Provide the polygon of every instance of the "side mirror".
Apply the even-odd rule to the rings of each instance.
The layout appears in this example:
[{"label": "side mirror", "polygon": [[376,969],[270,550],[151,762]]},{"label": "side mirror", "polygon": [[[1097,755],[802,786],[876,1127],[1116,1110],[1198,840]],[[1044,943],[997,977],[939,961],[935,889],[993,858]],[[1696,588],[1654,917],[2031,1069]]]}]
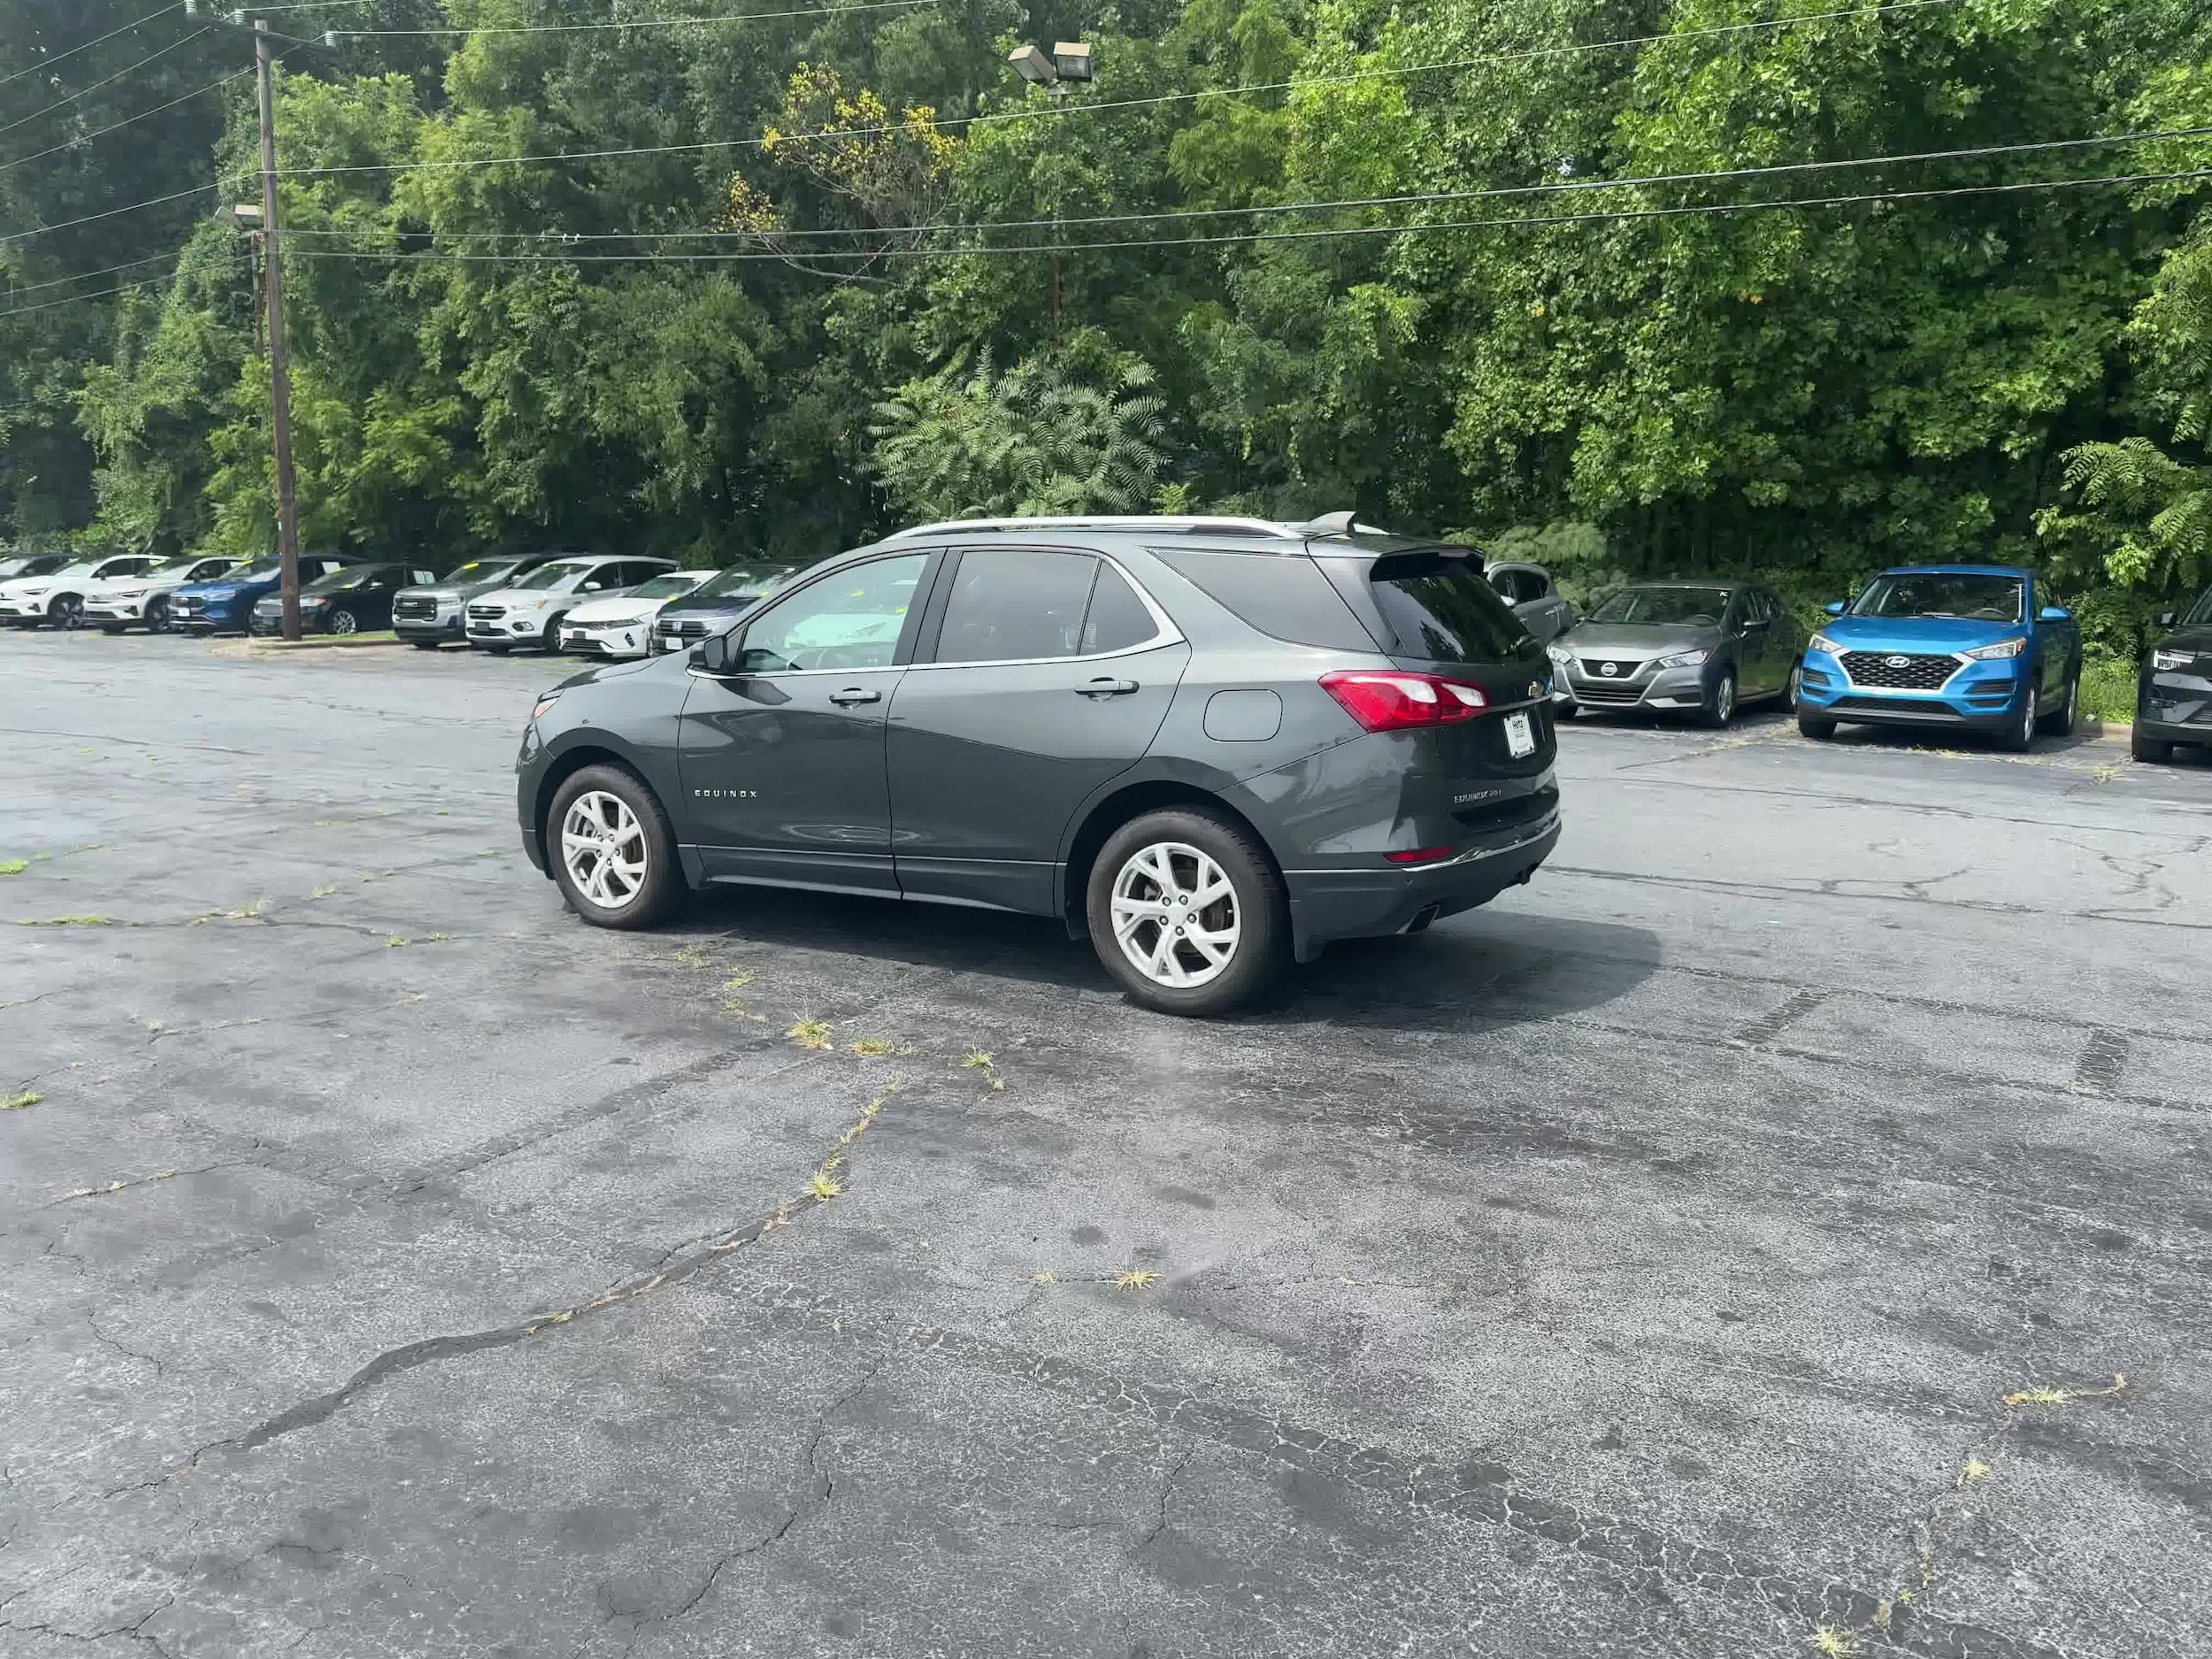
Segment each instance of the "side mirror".
[{"label": "side mirror", "polygon": [[2177,619],[2177,613],[2171,610],[2159,613],[2156,621],[2159,626],[2170,628],[2175,626]]},{"label": "side mirror", "polygon": [[2066,622],[2071,618],[2071,612],[2063,607],[2046,605],[2038,611],[2038,621],[2048,623]]},{"label": "side mirror", "polygon": [[1828,603],[1824,607],[1825,613],[1832,617],[1840,617],[1846,609],[1845,602],[1836,601]]},{"label": "side mirror", "polygon": [[731,672],[739,657],[740,647],[738,635],[725,634],[709,637],[688,653],[690,667],[710,674],[720,675]]}]

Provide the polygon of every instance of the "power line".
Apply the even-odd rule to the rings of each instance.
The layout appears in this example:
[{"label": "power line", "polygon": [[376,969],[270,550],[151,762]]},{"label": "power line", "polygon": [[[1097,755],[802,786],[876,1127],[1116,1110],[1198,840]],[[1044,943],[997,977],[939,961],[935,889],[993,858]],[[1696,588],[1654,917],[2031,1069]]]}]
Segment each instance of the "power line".
[{"label": "power line", "polygon": [[0,298],[12,299],[22,295],[76,282],[85,281],[166,260],[173,260],[177,256],[165,253],[150,256],[102,270],[82,273],[35,284],[12,286],[10,291]]},{"label": "power line", "polygon": [[[1966,159],[2212,136],[2212,124],[2190,127],[2047,141],[1617,178],[1567,180],[1532,184],[1356,198],[1018,220],[974,221],[889,229],[819,228],[787,231],[707,230],[574,233],[557,231],[497,233],[459,231],[452,234],[490,241],[546,241],[572,242],[703,240],[775,236],[866,237],[903,234],[947,234],[1001,230],[1182,221],[1187,219],[1422,204],[1782,176],[1814,172]],[[291,236],[359,237],[361,231],[306,228],[288,232]]]},{"label": "power line", "polygon": [[[1160,238],[1134,237],[1057,243],[1047,242],[956,248],[912,246],[847,250],[816,249],[803,250],[809,259],[940,258],[1193,247],[1508,227],[1540,227],[1904,202],[2212,179],[2212,167],[2192,170],[1902,190],[1874,191],[1749,202],[1694,204],[1537,216],[1511,215],[1479,219]],[[297,249],[292,257],[307,259],[381,259],[398,264],[713,264],[787,260],[786,253],[751,250],[616,255],[499,254]]]},{"label": "power line", "polygon": [[127,24],[104,35],[44,59],[40,62],[0,79],[0,86],[5,86],[24,76],[39,73],[63,60],[141,27],[180,7],[176,3],[163,6],[132,23]]},{"label": "power line", "polygon": [[[1255,93],[1288,91],[1532,61],[1603,50],[1767,31],[1827,20],[1912,12],[1959,4],[1959,0],[1886,0],[1886,4],[1838,9],[1778,19],[1538,48],[1417,65],[1379,68],[1266,83],[1250,83],[1102,102],[1057,101],[1046,105],[935,121],[940,129],[1108,112]],[[288,177],[422,171],[595,160],[763,147],[769,140],[751,138],[535,155],[287,169]],[[787,134],[776,142],[790,142],[896,134],[909,130],[902,123]]]},{"label": "power line", "polygon": [[219,186],[207,184],[83,216],[78,219],[0,236],[1,246],[105,219],[129,212],[213,192]]},{"label": "power line", "polygon": [[69,296],[33,305],[0,311],[0,319],[23,315],[65,305],[105,298],[146,286],[148,281],[162,280],[155,278],[118,285],[114,288],[91,294]]},{"label": "power line", "polygon": [[503,35],[589,32],[744,22],[784,18],[909,8],[938,4],[938,0],[874,0],[870,4],[835,5],[781,12],[652,19],[572,24],[501,26],[449,26],[432,27],[363,29],[340,28],[330,31],[341,39],[396,36]]},{"label": "power line", "polygon": [[22,126],[52,113],[131,73],[181,46],[186,45],[209,33],[209,29],[202,28],[169,43],[134,63],[59,100],[45,108],[0,128],[0,135],[11,132]]},{"label": "power line", "polygon": [[236,81],[252,76],[252,70],[244,70],[225,76],[168,102],[42,150],[0,164],[1,173],[88,142],[92,140],[157,114]]}]

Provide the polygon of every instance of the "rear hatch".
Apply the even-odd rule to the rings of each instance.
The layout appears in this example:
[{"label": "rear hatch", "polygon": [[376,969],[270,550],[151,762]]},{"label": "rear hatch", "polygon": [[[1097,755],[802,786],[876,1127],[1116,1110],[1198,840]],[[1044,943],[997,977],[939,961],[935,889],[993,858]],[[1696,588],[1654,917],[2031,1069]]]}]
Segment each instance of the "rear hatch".
[{"label": "rear hatch", "polygon": [[1315,561],[1394,664],[1405,671],[1479,688],[1484,706],[1471,716],[1412,728],[1417,775],[1407,782],[1407,803],[1421,816],[1445,812],[1470,833],[1504,827],[1541,815],[1556,797],[1549,776],[1556,753],[1544,648],[1486,580],[1481,556],[1471,549],[1409,542],[1361,546],[1335,542],[1314,547]]}]

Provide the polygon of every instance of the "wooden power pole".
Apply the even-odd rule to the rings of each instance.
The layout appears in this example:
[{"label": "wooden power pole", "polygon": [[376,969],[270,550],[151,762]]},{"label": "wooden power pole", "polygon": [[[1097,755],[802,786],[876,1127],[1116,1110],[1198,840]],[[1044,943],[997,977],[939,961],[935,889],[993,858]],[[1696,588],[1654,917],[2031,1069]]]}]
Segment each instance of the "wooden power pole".
[{"label": "wooden power pole", "polygon": [[262,167],[265,260],[274,457],[278,497],[279,549],[281,565],[282,637],[288,641],[301,639],[297,511],[291,448],[288,357],[283,307],[273,87],[273,54],[265,19],[254,20]]}]

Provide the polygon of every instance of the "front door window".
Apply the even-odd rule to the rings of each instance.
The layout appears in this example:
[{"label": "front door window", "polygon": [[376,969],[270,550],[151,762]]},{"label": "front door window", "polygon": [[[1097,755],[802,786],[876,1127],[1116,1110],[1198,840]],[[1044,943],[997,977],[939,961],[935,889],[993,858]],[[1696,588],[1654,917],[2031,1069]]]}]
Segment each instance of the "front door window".
[{"label": "front door window", "polygon": [[745,628],[738,672],[753,674],[872,669],[890,666],[930,556],[925,554],[874,560],[815,581],[761,614]]}]

